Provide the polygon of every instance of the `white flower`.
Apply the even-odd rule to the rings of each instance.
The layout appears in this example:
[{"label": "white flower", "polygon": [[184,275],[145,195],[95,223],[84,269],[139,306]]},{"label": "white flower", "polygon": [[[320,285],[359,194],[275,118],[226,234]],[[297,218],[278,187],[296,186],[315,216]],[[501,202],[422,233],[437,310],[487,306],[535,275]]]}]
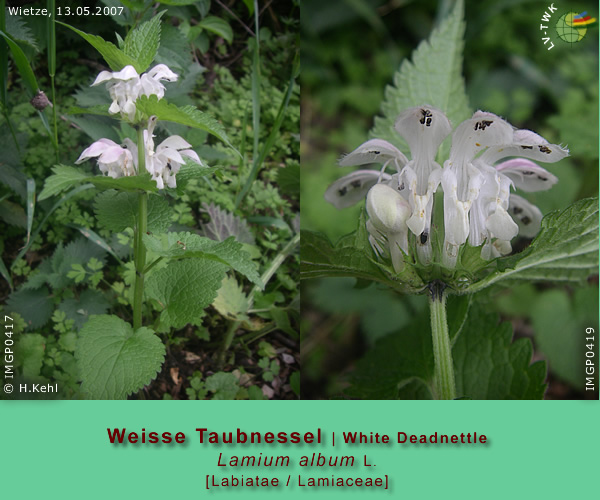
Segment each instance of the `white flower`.
[{"label": "white flower", "polygon": [[137,163],[137,158],[133,157],[129,149],[124,148],[111,140],[103,138],[95,142],[90,146],[84,150],[78,159],[75,163],[79,164],[90,158],[98,157],[98,165],[102,173],[113,178],[118,178],[124,176],[131,176],[136,174],[133,162]]},{"label": "white flower", "polygon": [[[568,156],[568,149],[552,144],[529,130],[516,130],[506,121],[494,114],[478,111],[458,126],[452,135],[452,145],[449,157],[442,168],[435,160],[438,149],[453,128],[444,113],[431,106],[425,105],[406,110],[396,119],[395,130],[407,141],[411,154],[410,160],[392,144],[382,139],[368,140],[339,162],[341,167],[380,163],[381,170],[358,170],[335,181],[326,191],[324,198],[338,208],[344,208],[358,202],[367,194],[367,228],[371,245],[380,257],[391,258],[395,271],[400,272],[404,265],[404,254],[409,254],[409,233],[413,233],[418,261],[424,265],[432,264],[433,256],[431,237],[431,220],[435,192],[441,183],[444,193],[444,225],[445,237],[441,261],[449,269],[455,268],[461,246],[467,242],[472,246],[482,246],[481,257],[488,260],[511,252],[511,239],[520,234],[531,238],[539,231],[542,215],[539,209],[510,191],[511,187],[528,192],[548,189],[558,181],[556,177],[532,161],[554,162]],[[392,175],[385,172],[386,167],[392,165],[397,171]]]},{"label": "white flower", "polygon": [[404,257],[402,252],[408,253],[408,229],[407,220],[412,212],[408,203],[394,188],[384,184],[376,184],[368,192],[366,203],[366,209],[369,216],[367,227],[370,234],[371,245],[382,254],[385,250],[389,251],[393,266],[396,272],[402,271],[404,264]]},{"label": "white flower", "polygon": [[539,229],[542,216],[538,209],[522,198],[510,193],[511,186],[526,191],[548,190],[557,181],[556,177],[530,160],[518,158],[495,165],[498,160],[519,155],[547,162],[555,162],[567,156],[569,151],[559,146],[550,144],[540,136],[528,130],[514,130],[510,124],[494,114],[477,111],[472,118],[461,123],[454,132],[450,159],[445,163],[442,184],[444,191],[444,213],[445,229],[444,264],[451,268],[455,266],[458,253],[458,247],[468,240],[471,246],[483,245],[481,258],[488,259],[511,252],[510,240],[518,234],[533,237]]},{"label": "white flower", "polygon": [[[163,141],[154,149],[153,133],[156,123],[156,117],[152,116],[149,120],[148,129],[144,131],[145,155],[145,168],[151,174],[159,189],[163,189],[165,184],[172,188],[176,188],[176,175],[185,161],[183,157],[187,157],[199,164],[203,166],[203,163],[195,151],[192,150],[190,144],[178,135],[171,136]],[[136,144],[128,138],[124,142],[128,148],[132,152],[136,169],[138,164],[138,149]]]},{"label": "white flower", "polygon": [[148,96],[153,95],[157,95],[159,101],[164,95],[165,86],[161,84],[161,80],[172,81],[177,81],[177,75],[170,70],[165,64],[159,64],[146,73],[139,75],[133,66],[129,65],[124,67],[121,71],[117,72],[102,71],[97,77],[92,86],[98,85],[104,82],[113,101],[109,109],[110,114],[121,113],[122,117],[127,117],[130,122],[134,120],[136,111],[135,102],[142,95]]}]

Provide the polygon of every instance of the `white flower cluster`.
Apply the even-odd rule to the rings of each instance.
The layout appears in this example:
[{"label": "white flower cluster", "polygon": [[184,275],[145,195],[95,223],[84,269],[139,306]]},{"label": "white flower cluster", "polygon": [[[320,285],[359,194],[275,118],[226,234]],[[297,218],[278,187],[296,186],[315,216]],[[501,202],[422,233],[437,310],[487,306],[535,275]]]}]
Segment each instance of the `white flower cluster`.
[{"label": "white flower cluster", "polygon": [[[118,113],[132,121],[136,113],[135,102],[140,95],[157,95],[160,100],[164,95],[164,87],[159,80],[175,81],[178,77],[166,65],[160,64],[140,77],[132,66],[127,66],[119,72],[113,73],[106,71],[101,72],[92,85],[108,81],[107,87],[113,100],[109,112],[114,114]],[[188,157],[197,163],[203,165],[196,152],[191,149],[191,145],[178,135],[171,136],[163,141],[155,149],[153,132],[157,121],[154,115],[149,119],[147,129],[143,131],[145,154],[145,168],[151,175],[160,190],[166,186],[176,188],[176,174],[185,162],[184,157]],[[102,173],[113,178],[138,175],[138,146],[128,138],[124,139],[123,144],[119,145],[111,140],[103,138],[95,142],[83,151],[75,163],[79,164],[91,158],[97,158],[98,166]]]},{"label": "white flower cluster", "polygon": [[[444,228],[443,265],[448,268],[455,268],[460,247],[466,242],[473,246],[482,246],[481,257],[487,260],[512,252],[510,241],[520,232],[523,236],[532,237],[539,231],[542,215],[539,209],[523,198],[510,192],[511,187],[529,192],[549,189],[559,179],[529,159],[545,162],[556,162],[568,155],[568,149],[550,143],[530,130],[517,130],[501,118],[491,113],[479,111],[459,125],[453,133],[450,156],[442,168],[435,160],[438,148],[453,129],[443,112],[431,106],[421,106],[406,110],[396,120],[395,129],[409,144],[411,160],[390,143],[380,139],[371,139],[340,160],[340,166],[352,166],[376,163],[382,164],[382,171],[358,170],[334,182],[325,193],[326,199],[338,208],[349,206],[367,196],[366,208],[369,216],[367,226],[372,246],[379,255],[390,257],[395,270],[399,272],[404,268],[404,255],[409,253],[409,232],[414,234],[418,260],[426,266],[432,262],[433,254],[430,234],[434,194],[441,184],[444,194]],[[397,170],[392,176],[384,171],[389,164]]]},{"label": "white flower cluster", "polygon": [[159,64],[146,73],[139,75],[133,66],[129,65],[124,67],[121,71],[117,72],[101,71],[92,85],[93,87],[102,83],[106,83],[106,87],[113,101],[109,109],[110,114],[115,114],[120,113],[123,118],[127,117],[130,122],[134,120],[136,110],[135,102],[139,96],[146,95],[144,96],[156,95],[159,100],[163,97],[165,88],[161,81],[162,79],[171,82],[177,81],[178,75],[173,72],[164,64]]}]

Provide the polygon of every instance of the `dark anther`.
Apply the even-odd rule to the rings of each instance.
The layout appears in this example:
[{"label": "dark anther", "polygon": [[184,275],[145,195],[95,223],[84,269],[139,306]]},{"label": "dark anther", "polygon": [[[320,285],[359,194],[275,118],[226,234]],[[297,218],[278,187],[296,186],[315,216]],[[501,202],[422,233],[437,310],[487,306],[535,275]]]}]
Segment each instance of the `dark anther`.
[{"label": "dark anther", "polygon": [[526,176],[529,176],[534,174],[534,172],[532,171],[523,171],[522,174]]},{"label": "dark anther", "polygon": [[423,245],[427,243],[428,239],[428,233],[424,231],[424,232],[421,233],[420,238],[420,243]]},{"label": "dark anther", "polygon": [[520,148],[529,150],[533,149],[533,146],[523,145],[520,146],[522,147]]},{"label": "dark anther", "polygon": [[361,187],[361,181],[359,180],[355,180],[351,182],[351,185],[352,187],[357,189]]},{"label": "dark anther", "polygon": [[513,212],[516,216],[517,215],[523,212],[523,209],[519,207],[515,206],[514,208],[513,206]]},{"label": "dark anther", "polygon": [[345,196],[347,192],[347,188],[345,187],[344,187],[338,190],[339,197],[340,196]]},{"label": "dark anther", "polygon": [[539,180],[543,181],[547,181],[548,179],[545,177],[539,175],[537,176]]},{"label": "dark anther", "polygon": [[419,123],[427,125],[425,126],[430,126],[432,121],[432,112],[426,109],[421,109],[422,118],[421,118]]},{"label": "dark anther", "polygon": [[399,191],[402,191],[405,187],[404,182],[402,182],[400,186],[398,188]]},{"label": "dark anther", "polygon": [[521,221],[523,224],[527,225],[531,223],[531,219],[527,216],[526,216],[522,218]]},{"label": "dark anther", "polygon": [[166,165],[169,170],[171,171],[172,169],[170,162],[167,162],[167,165]]},{"label": "dark anther", "polygon": [[546,146],[540,145],[539,148],[540,152],[548,154],[551,154],[551,149]]},{"label": "dark anther", "polygon": [[371,151],[368,153],[378,155],[380,154],[380,151]]},{"label": "dark anther", "polygon": [[483,120],[481,121],[476,123],[474,129],[476,131],[479,129],[483,131],[486,127],[490,126],[493,122],[494,121]]}]

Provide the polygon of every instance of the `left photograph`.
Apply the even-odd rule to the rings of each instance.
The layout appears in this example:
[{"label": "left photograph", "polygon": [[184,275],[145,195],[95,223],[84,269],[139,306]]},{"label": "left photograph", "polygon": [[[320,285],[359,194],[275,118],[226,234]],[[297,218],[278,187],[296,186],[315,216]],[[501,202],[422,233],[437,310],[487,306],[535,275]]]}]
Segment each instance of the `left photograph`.
[{"label": "left photograph", "polygon": [[299,156],[300,142],[299,35],[300,9],[298,1],[104,1],[83,6],[76,2],[0,2],[0,314],[3,319],[2,399],[68,399],[237,400],[298,399],[300,394],[299,333]]}]

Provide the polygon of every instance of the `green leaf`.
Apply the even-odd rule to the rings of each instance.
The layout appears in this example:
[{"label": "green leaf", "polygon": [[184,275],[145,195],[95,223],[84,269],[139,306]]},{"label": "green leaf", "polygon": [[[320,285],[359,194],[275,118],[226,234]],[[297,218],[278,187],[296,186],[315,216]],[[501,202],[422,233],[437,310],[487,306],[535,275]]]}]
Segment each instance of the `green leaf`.
[{"label": "green leaf", "polygon": [[62,165],[56,165],[52,167],[53,175],[47,178],[43,189],[39,196],[38,200],[41,201],[59,193],[77,184],[84,182],[89,182],[102,189],[118,189],[126,191],[135,191],[142,190],[148,192],[157,192],[158,189],[150,174],[146,173],[139,175],[114,179],[103,175],[97,176],[91,176],[83,172],[78,168]]},{"label": "green leaf", "polygon": [[[137,193],[120,192],[116,190],[107,190],[97,196],[95,201],[94,210],[99,223],[105,228],[112,232],[121,232],[130,227],[134,227],[138,211],[138,197]],[[151,196],[148,200],[148,231],[160,233],[166,231],[171,224],[173,211],[165,198],[158,196]]]},{"label": "green leaf", "polygon": [[70,298],[65,300],[59,305],[58,310],[64,312],[67,318],[73,320],[76,328],[80,330],[92,315],[102,315],[108,310],[109,304],[103,294],[94,290],[84,290],[78,298]]},{"label": "green leaf", "polygon": [[24,334],[20,336],[15,351],[15,358],[21,367],[23,376],[27,379],[34,379],[40,376],[44,355],[46,343],[46,339],[41,335],[36,333]]},{"label": "green leaf", "polygon": [[239,383],[237,377],[232,373],[218,372],[206,378],[206,389],[214,394],[212,399],[217,400],[230,400],[234,399],[239,389]]},{"label": "green leaf", "polygon": [[350,277],[384,283],[397,291],[413,293],[421,291],[425,285],[408,264],[402,274],[397,274],[397,280],[388,277],[395,275],[394,271],[376,263],[369,257],[374,255],[369,243],[365,220],[365,212],[362,210],[357,231],[341,238],[335,246],[330,243],[327,237],[319,233],[308,231],[301,231],[300,268],[301,279],[324,277]]},{"label": "green leaf", "polygon": [[[451,14],[431,34],[429,40],[422,41],[413,53],[412,61],[405,60],[394,76],[394,86],[387,86],[385,93],[385,99],[381,107],[383,117],[375,117],[375,127],[370,131],[370,137],[384,139],[395,145],[406,154],[410,153],[407,143],[395,131],[394,124],[398,115],[407,108],[428,104],[442,110],[455,126],[469,117],[470,111],[462,77],[462,67],[463,37],[465,26],[463,19],[463,1],[458,0]],[[449,140],[439,154],[448,156],[444,150],[449,148]]]},{"label": "green leaf", "polygon": [[2,36],[8,45],[10,49],[18,69],[19,73],[29,92],[29,97],[31,98],[36,94],[39,89],[39,86],[26,56],[22,49],[19,46],[9,35],[0,30],[0,36]]},{"label": "green leaf", "polygon": [[466,289],[466,293],[473,293],[503,280],[543,281],[569,282],[578,284],[582,283],[590,276],[598,273],[598,198],[590,198],[578,201],[563,211],[555,211],[545,217],[542,221],[541,231],[528,248],[521,253],[497,260],[498,270]]},{"label": "green leaf", "polygon": [[228,22],[218,17],[212,16],[206,16],[203,20],[199,22],[197,26],[201,27],[201,28],[216,34],[226,40],[231,45],[233,38],[233,32]]},{"label": "green leaf", "polygon": [[138,73],[144,72],[154,60],[160,44],[161,28],[161,17],[167,11],[162,11],[155,15],[148,21],[143,23],[134,29],[129,31],[124,41],[123,50],[126,55],[137,61],[138,65],[137,69]]},{"label": "green leaf", "polygon": [[218,138],[237,152],[230,142],[221,124],[208,114],[203,113],[193,106],[189,105],[180,107],[170,104],[163,99],[159,100],[156,95],[151,95],[150,97],[142,96],[136,101],[136,108],[149,116],[154,115],[160,120],[168,121],[204,130]]},{"label": "green leaf", "polygon": [[472,399],[504,400],[509,399],[542,399],[545,391],[546,366],[544,362],[537,362],[530,365],[533,352],[531,340],[523,338],[511,343],[513,334],[511,324],[507,322],[499,323],[498,314],[486,312],[483,306],[472,303],[467,319],[454,343],[452,350],[455,372],[457,397],[466,396]]},{"label": "green leaf", "polygon": [[158,235],[142,235],[147,249],[160,256],[174,259],[179,258],[198,258],[212,260],[230,267],[244,275],[253,282],[262,288],[263,284],[258,273],[257,266],[251,259],[249,254],[243,250],[243,245],[231,237],[223,242],[219,242],[187,232],[174,232]]},{"label": "green leaf", "polygon": [[[597,346],[595,333],[598,332],[598,288],[596,285],[579,288],[571,295],[566,289],[551,289],[538,294],[533,302],[529,296],[527,316],[531,316],[531,321],[534,331],[536,347],[548,361],[550,373],[567,382],[575,389],[582,390],[586,385],[586,374],[583,368],[584,352],[589,351],[594,352],[597,360],[597,349],[584,348],[584,345]],[[587,328],[592,328],[594,333],[589,334]]]},{"label": "green leaf", "polygon": [[201,259],[185,259],[170,262],[167,266],[153,273],[148,277],[145,291],[148,297],[157,301],[161,309],[161,314],[160,318],[162,325],[168,328],[181,328],[189,323],[198,324],[205,308],[213,302],[221,285],[227,266],[219,262]]},{"label": "green leaf", "polygon": [[[434,367],[430,328],[428,314],[421,314],[406,328],[397,333],[391,334],[379,340],[374,347],[367,352],[366,356],[357,363],[356,369],[350,376],[351,387],[344,391],[347,396],[363,399],[394,399],[410,396],[401,392],[404,387],[417,381],[425,388],[433,376]],[[427,389],[426,399],[431,399],[431,395]]]},{"label": "green leaf", "polygon": [[153,193],[158,192],[158,189],[155,182],[149,173],[145,173],[141,175],[122,177],[115,179],[105,176],[99,176],[89,177],[87,181],[102,189],[118,189],[126,191],[144,191]]},{"label": "green leaf", "polygon": [[226,276],[222,284],[212,305],[221,315],[230,320],[244,321],[248,319],[247,313],[249,306],[248,298],[244,293],[241,286],[239,286],[235,278]]},{"label": "green leaf", "polygon": [[142,388],[153,380],[161,367],[165,356],[165,346],[150,328],[142,327],[135,331],[129,324],[116,316],[104,315],[100,316],[92,316],[82,329],[75,353],[82,381],[82,389],[89,394],[92,399],[124,399],[130,394]]},{"label": "green leaf", "polygon": [[38,201],[42,201],[63,191],[68,189],[74,185],[88,180],[90,176],[78,168],[62,165],[56,165],[52,168],[53,174],[46,179],[43,189],[38,198]]},{"label": "green leaf", "polygon": [[9,297],[6,303],[6,310],[8,313],[15,312],[22,316],[28,326],[29,329],[37,329],[43,327],[51,317],[53,310],[53,304],[47,288],[42,287],[36,290],[24,289],[12,293]]},{"label": "green leaf", "polygon": [[113,43],[105,41],[102,37],[86,33],[65,23],[58,21],[55,22],[67,27],[78,34],[99,52],[113,71],[118,71],[128,65],[132,65],[138,73],[142,73],[144,69],[140,63],[116,47]]}]

